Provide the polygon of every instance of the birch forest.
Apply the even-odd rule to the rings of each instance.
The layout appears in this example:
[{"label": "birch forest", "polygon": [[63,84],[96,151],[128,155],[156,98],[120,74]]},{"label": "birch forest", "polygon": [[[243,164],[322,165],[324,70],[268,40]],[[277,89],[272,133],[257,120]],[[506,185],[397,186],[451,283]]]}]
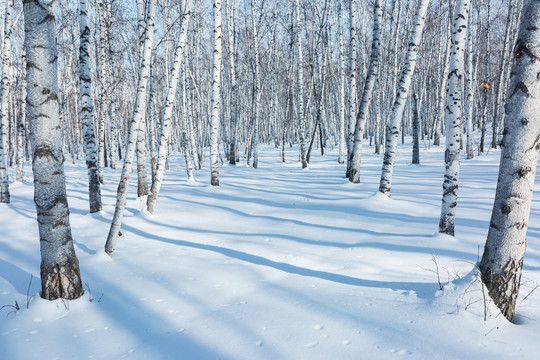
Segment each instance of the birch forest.
[{"label": "birch forest", "polygon": [[[19,201],[9,191],[32,173],[40,233],[42,297],[73,299],[83,295],[83,285],[71,238],[63,166],[85,163],[89,215],[104,211],[103,191],[116,190],[116,196],[106,238],[101,239],[106,253],[114,258],[122,233],[129,188],[133,187],[146,212],[152,215],[160,210],[160,192],[171,172],[170,160],[174,155],[182,158],[182,169],[188,182],[204,183],[218,189],[228,182],[220,176],[222,170],[246,168],[255,174],[267,165],[261,161],[260,152],[271,147],[282,163],[308,172],[314,159],[331,158],[352,191],[364,182],[363,157],[374,154],[381,167],[377,194],[389,198],[400,192],[393,184],[399,149],[412,143],[411,172],[421,168],[425,154],[441,148],[444,175],[435,186],[441,191],[439,226],[432,229],[453,238],[460,211],[459,183],[460,166],[503,147],[497,194],[484,253],[479,249],[477,265],[487,292],[506,319],[513,321],[520,282],[540,137],[538,115],[529,109],[540,109],[537,74],[540,2],[534,0],[81,0],[77,1],[4,0],[1,7],[0,176],[0,202],[11,205]],[[103,175],[115,169],[115,182]]]}]

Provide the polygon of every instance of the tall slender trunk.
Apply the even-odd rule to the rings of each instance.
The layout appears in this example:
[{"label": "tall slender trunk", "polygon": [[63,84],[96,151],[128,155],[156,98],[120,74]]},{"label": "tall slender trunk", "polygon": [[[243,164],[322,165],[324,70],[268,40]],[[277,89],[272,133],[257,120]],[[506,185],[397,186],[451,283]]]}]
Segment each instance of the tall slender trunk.
[{"label": "tall slender trunk", "polygon": [[379,191],[385,195],[390,196],[392,176],[396,150],[403,113],[411,82],[415,67],[425,21],[425,15],[429,4],[429,0],[420,0],[418,4],[414,25],[408,47],[407,55],[399,84],[399,90],[396,96],[387,130],[386,145],[380,182]]},{"label": "tall slender trunk", "polygon": [[338,163],[342,164],[344,163],[346,146],[345,135],[345,62],[344,50],[343,27],[343,11],[342,9],[344,0],[339,0],[338,14],[339,48],[339,152]]},{"label": "tall slender trunk", "polygon": [[22,60],[21,63],[22,64],[21,75],[22,80],[21,87],[21,97],[18,117],[17,134],[17,166],[16,181],[23,183],[24,153],[24,147],[23,138],[25,134],[26,103],[27,92],[26,71],[26,55],[23,50]]},{"label": "tall slender trunk", "polygon": [[259,122],[260,100],[260,75],[259,52],[259,45],[258,32],[256,20],[255,9],[255,1],[251,0],[252,20],[253,33],[254,47],[255,57],[254,62],[255,72],[254,77],[254,100],[253,123],[252,154],[253,152],[253,167],[256,168],[258,167],[258,154],[259,132]]},{"label": "tall slender trunk", "polygon": [[89,44],[90,30],[87,19],[87,4],[86,0],[80,0],[79,4],[80,12],[79,16],[80,34],[79,66],[80,92],[81,116],[81,121],[83,125],[85,152],[89,183],[89,201],[90,213],[98,212],[102,209],[100,183],[100,175],[98,170],[96,142],[94,128],[91,81],[89,58]]},{"label": "tall slender trunk", "polygon": [[140,130],[141,119],[144,114],[144,109],[147,105],[146,100],[151,58],[152,48],[154,41],[154,22],[156,7],[156,0],[149,0],[147,21],[142,61],[140,66],[135,104],[129,126],[128,142],[124,158],[124,163],[121,177],[117,192],[117,201],[114,216],[105,246],[105,252],[111,256],[115,248],[125,208],[129,181],[132,171],[132,163],[135,151],[137,137]]},{"label": "tall slender trunk", "polygon": [[474,96],[474,82],[475,84],[474,77],[473,54],[473,36],[471,27],[471,23],[472,16],[469,16],[468,21],[468,30],[469,28],[467,39],[468,54],[467,55],[467,79],[466,83],[467,93],[467,130],[466,147],[467,159],[474,159],[473,142],[473,118]]},{"label": "tall slender trunk", "polygon": [[357,25],[356,20],[357,0],[350,0],[350,49],[349,47],[350,55],[349,59],[350,63],[349,86],[349,97],[348,120],[347,145],[348,152],[347,155],[347,166],[346,177],[350,176],[351,163],[353,148],[356,116],[357,96],[357,82],[356,78],[357,74]]},{"label": "tall slender trunk", "polygon": [[418,97],[415,92],[413,96],[413,145],[412,164],[420,164],[419,146],[420,124],[419,120],[418,103]]},{"label": "tall slender trunk", "polygon": [[296,36],[297,40],[298,62],[298,66],[297,70],[298,74],[297,95],[298,96],[297,103],[298,129],[300,144],[300,157],[302,165],[302,168],[306,168],[308,164],[306,158],[305,128],[304,100],[303,67],[302,37],[302,24],[300,14],[300,4],[299,0],[296,0],[295,4],[296,12]]},{"label": "tall slender trunk", "polygon": [[8,171],[9,131],[9,103],[10,91],[9,87],[10,83],[11,53],[12,18],[13,4],[13,0],[6,0],[5,14],[4,19],[4,35],[3,44],[2,65],[3,75],[2,73],[0,100],[0,117],[1,115],[0,127],[0,203],[10,203],[10,197]]},{"label": "tall slender trunk", "polygon": [[526,244],[526,237],[540,143],[540,122],[538,116],[540,93],[540,80],[537,75],[540,71],[540,53],[538,45],[540,41],[540,2],[536,0],[526,0],[523,10],[518,40],[514,50],[512,73],[507,102],[499,173],[496,194],[487,238],[480,266],[481,276],[493,301],[509,321],[513,320],[520,281]]},{"label": "tall slender trunk", "polygon": [[237,141],[237,123],[238,119],[237,112],[238,100],[235,55],[234,47],[235,43],[235,0],[227,0],[228,19],[227,23],[228,27],[229,51],[230,79],[231,102],[230,119],[230,132],[231,134],[229,142],[230,142],[229,149],[229,164],[236,165]]},{"label": "tall slender trunk", "polygon": [[452,45],[451,49],[450,70],[447,83],[447,94],[445,110],[446,134],[445,171],[443,185],[443,191],[439,232],[454,236],[455,218],[457,203],[460,160],[461,129],[462,113],[462,80],[465,74],[465,44],[467,39],[468,21],[470,4],[469,0],[458,0],[453,17],[453,28],[451,41]]},{"label": "tall slender trunk", "polygon": [[376,0],[374,4],[374,15],[373,36],[370,63],[366,80],[364,85],[364,89],[361,102],[358,111],[355,127],[353,147],[349,163],[350,167],[348,173],[350,182],[356,183],[360,183],[360,167],[362,151],[362,140],[364,136],[366,121],[376,81],[379,68],[380,47],[382,14],[382,0]]},{"label": "tall slender trunk", "polygon": [[211,186],[219,186],[219,166],[218,162],[219,158],[219,147],[220,113],[221,96],[220,92],[221,86],[221,72],[222,50],[222,32],[221,9],[221,0],[214,0],[213,8],[214,16],[214,28],[213,32],[214,36],[214,51],[213,55],[212,90],[211,115]]}]

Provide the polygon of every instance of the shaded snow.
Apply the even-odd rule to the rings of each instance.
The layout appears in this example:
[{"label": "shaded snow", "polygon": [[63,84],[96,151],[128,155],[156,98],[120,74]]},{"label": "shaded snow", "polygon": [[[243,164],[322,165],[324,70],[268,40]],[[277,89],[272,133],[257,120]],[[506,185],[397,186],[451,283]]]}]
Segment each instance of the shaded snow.
[{"label": "shaded snow", "polygon": [[[86,293],[78,301],[46,301],[39,298],[39,247],[29,163],[25,184],[11,184],[11,205],[1,204],[0,271],[0,305],[9,305],[0,310],[0,359],[389,359],[407,357],[417,359],[513,358],[535,359],[539,342],[540,290],[529,292],[540,283],[540,196],[534,196],[522,283],[515,324],[508,323],[488,301],[487,318],[484,322],[484,298],[474,265],[483,249],[495,188],[499,155],[498,151],[462,163],[455,238],[437,234],[441,200],[443,171],[443,148],[421,149],[421,165],[410,165],[410,144],[399,147],[391,198],[376,193],[383,156],[374,155],[371,148],[364,149],[360,184],[349,184],[344,177],[345,166],[337,164],[337,150],[322,158],[316,152],[308,169],[301,170],[296,149],[288,149],[288,164],[281,164],[279,149],[262,147],[257,168],[224,166],[220,170],[222,187],[209,186],[210,170],[206,167],[195,173],[196,181],[187,182],[181,155],[174,154],[166,173],[154,215],[146,213],[142,199],[135,199],[135,186],[131,184],[121,236],[112,259],[102,252],[114,209],[119,170],[105,169],[104,211],[88,215],[86,175],[82,160],[75,165],[65,164],[73,235]],[[443,290],[439,289],[437,269]]]}]

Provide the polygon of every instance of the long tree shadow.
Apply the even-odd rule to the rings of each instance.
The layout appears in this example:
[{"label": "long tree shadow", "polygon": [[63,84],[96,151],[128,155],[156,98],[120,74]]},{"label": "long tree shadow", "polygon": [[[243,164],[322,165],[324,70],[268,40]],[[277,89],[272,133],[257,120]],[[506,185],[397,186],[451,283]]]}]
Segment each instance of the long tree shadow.
[{"label": "long tree shadow", "polygon": [[355,286],[397,290],[406,291],[414,291],[420,299],[433,299],[434,295],[438,288],[436,283],[405,282],[393,281],[384,281],[368,280],[329,272],[309,269],[282,262],[278,262],[259,256],[240,251],[213,245],[200,244],[183,240],[175,240],[151,234],[129,226],[124,226],[129,230],[144,238],[174,245],[187,247],[209,251],[256,265],[268,267],[291,274],[315,278],[341,284]]}]

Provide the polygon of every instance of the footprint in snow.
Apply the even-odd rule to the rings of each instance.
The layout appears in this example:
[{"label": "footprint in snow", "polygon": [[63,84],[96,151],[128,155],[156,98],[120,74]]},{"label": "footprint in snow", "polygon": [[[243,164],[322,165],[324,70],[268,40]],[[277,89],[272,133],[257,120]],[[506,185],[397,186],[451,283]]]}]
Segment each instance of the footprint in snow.
[{"label": "footprint in snow", "polygon": [[317,325],[313,325],[313,329],[318,331],[319,330],[325,329],[324,328],[324,326],[323,325],[315,324]]},{"label": "footprint in snow", "polygon": [[318,345],[318,342],[316,341],[311,343],[305,344],[306,349],[307,348],[313,348]]}]

